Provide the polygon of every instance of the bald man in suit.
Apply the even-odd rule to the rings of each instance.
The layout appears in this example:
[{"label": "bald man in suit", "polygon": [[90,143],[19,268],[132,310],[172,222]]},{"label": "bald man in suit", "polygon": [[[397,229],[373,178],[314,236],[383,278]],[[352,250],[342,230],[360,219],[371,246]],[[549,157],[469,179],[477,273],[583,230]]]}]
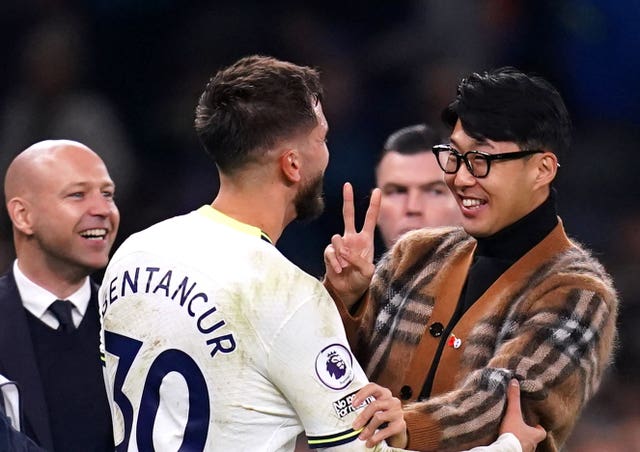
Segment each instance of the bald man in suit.
[{"label": "bald man in suit", "polygon": [[21,389],[24,415],[24,432],[40,446],[51,451],[105,451],[114,449],[110,416],[103,380],[99,351],[99,317],[97,309],[97,287],[88,275],[106,266],[119,224],[119,213],[114,201],[114,184],[101,158],[89,148],[80,143],[66,140],[50,140],[34,144],[16,157],[7,170],[5,180],[5,198],[7,210],[13,226],[13,235],[17,258],[8,273],[0,278],[0,373],[17,382]]}]

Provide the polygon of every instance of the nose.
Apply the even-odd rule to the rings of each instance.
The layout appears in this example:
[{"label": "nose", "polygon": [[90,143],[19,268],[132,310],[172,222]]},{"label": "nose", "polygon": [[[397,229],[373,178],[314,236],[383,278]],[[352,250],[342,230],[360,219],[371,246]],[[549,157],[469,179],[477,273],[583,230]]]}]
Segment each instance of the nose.
[{"label": "nose", "polygon": [[454,179],[454,187],[468,187],[474,185],[477,181],[475,177],[470,172],[465,164],[462,164],[456,173],[453,175]]},{"label": "nose", "polygon": [[98,193],[93,193],[90,199],[89,214],[96,216],[107,217],[113,213],[117,212],[117,208],[114,202],[112,197],[107,197],[101,192],[96,192]]},{"label": "nose", "polygon": [[409,189],[407,193],[406,210],[408,215],[422,214],[422,202],[420,190],[414,189]]}]

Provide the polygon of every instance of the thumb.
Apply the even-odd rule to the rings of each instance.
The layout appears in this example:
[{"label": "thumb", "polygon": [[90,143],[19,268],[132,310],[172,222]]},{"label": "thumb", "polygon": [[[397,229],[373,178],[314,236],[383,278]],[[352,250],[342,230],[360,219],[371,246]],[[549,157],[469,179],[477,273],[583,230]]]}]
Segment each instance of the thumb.
[{"label": "thumb", "polygon": [[535,439],[537,442],[541,442],[542,441],[546,438],[547,434],[546,430],[540,425],[536,425],[538,426],[535,426],[536,431],[537,431]]}]

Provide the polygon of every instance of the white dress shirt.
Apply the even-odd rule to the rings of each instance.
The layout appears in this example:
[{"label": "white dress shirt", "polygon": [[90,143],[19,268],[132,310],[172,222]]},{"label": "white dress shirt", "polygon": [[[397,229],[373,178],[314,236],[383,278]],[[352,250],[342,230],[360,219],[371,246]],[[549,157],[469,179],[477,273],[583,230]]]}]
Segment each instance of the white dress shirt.
[{"label": "white dress shirt", "polygon": [[[29,312],[51,328],[56,329],[60,326],[56,317],[48,309],[51,304],[59,298],[55,295],[31,281],[20,269],[18,260],[16,259],[13,265],[13,272],[17,287],[21,297],[23,305]],[[69,296],[64,299],[71,301],[73,307],[72,312],[72,318],[76,329],[81,322],[87,309],[91,295],[91,291],[90,278],[87,276],[81,288]]]}]

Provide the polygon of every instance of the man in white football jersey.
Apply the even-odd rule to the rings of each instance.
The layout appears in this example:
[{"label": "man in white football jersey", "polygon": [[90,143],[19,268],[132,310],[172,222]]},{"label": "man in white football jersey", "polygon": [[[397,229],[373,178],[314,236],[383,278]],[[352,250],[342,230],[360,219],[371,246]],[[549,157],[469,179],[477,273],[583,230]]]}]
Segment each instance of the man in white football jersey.
[{"label": "man in white football jersey", "polygon": [[[267,57],[253,56],[242,59],[212,76],[197,106],[195,126],[204,147],[219,168],[220,189],[212,204],[157,224],[128,238],[114,255],[106,271],[100,293],[106,380],[112,409],[117,450],[216,451],[293,451],[296,436],[304,430],[310,447],[343,450],[390,450],[383,439],[401,447],[407,443],[400,403],[384,388],[370,383],[351,353],[338,312],[322,284],[287,260],[274,246],[284,229],[293,219],[311,219],[323,211],[322,182],[328,159],[326,140],[328,125],[322,111],[320,78],[315,70]],[[375,223],[376,207],[367,215],[367,223]],[[380,193],[374,192],[374,205],[379,205]]]}]

